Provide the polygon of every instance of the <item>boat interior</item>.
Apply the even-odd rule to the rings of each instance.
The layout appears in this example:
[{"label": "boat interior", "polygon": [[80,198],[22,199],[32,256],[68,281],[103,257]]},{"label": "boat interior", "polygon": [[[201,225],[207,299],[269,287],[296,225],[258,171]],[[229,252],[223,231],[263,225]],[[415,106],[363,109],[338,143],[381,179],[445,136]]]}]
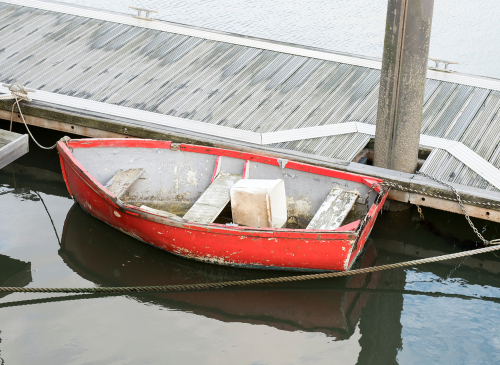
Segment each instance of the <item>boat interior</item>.
[{"label": "boat interior", "polygon": [[375,199],[376,193],[372,191],[368,197],[369,187],[363,183],[300,170],[295,168],[287,168],[288,161],[279,159],[277,167],[274,159],[258,161],[209,153],[190,152],[165,148],[105,147],[75,148],[72,152],[77,161],[87,170],[89,174],[125,204],[136,206],[152,214],[203,224],[217,223],[232,226],[249,226],[259,228],[273,228],[335,230],[362,218]]}]

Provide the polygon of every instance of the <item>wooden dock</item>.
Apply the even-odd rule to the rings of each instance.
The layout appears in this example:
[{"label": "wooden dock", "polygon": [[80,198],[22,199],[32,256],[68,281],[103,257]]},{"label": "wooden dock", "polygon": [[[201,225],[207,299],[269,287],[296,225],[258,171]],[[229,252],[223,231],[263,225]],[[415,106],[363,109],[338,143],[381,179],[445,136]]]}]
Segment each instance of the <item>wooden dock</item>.
[{"label": "wooden dock", "polygon": [[[21,84],[37,90],[31,103],[22,103],[28,124],[94,137],[132,137],[165,139],[259,152],[370,175],[397,182],[405,187],[449,197],[454,195],[441,185],[421,176],[382,169],[358,163],[361,157],[370,157],[375,127],[381,60],[325,50],[242,36],[163,21],[138,20],[130,15],[101,11],[78,6],[29,0],[0,0],[0,43],[0,82]],[[454,185],[468,201],[500,203],[500,80],[469,75],[428,70],[420,141],[422,164],[421,170]],[[458,204],[426,195],[392,190],[390,197],[396,200],[461,213]],[[471,216],[500,222],[500,208],[470,204],[465,207]],[[10,119],[11,102],[1,101],[0,118]],[[8,89],[0,87],[0,93],[8,93]],[[13,120],[21,121],[16,113]]]}]

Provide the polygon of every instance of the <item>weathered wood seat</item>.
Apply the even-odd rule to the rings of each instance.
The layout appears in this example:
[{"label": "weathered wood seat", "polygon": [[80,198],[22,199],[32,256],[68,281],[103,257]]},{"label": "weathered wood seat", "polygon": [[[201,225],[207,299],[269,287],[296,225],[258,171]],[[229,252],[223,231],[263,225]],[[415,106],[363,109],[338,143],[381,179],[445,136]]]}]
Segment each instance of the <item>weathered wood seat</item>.
[{"label": "weathered wood seat", "polygon": [[147,206],[145,205],[141,205],[140,208],[145,211],[152,214],[158,215],[164,217],[173,219],[178,220],[183,220],[182,218],[172,213],[162,210],[155,209]]},{"label": "weathered wood seat", "polygon": [[120,169],[104,186],[113,194],[119,199],[129,188],[141,175],[143,173],[143,169],[139,168],[134,168],[132,169]]},{"label": "weathered wood seat", "polygon": [[233,185],[242,178],[242,175],[232,174],[219,174],[212,183],[183,217],[186,221],[205,224],[209,224],[213,222],[221,212],[230,200],[230,190]]},{"label": "weathered wood seat", "polygon": [[349,213],[357,199],[359,194],[356,192],[352,192],[334,188],[329,194],[307,227],[307,229],[328,230],[333,230],[341,226],[348,213]]}]

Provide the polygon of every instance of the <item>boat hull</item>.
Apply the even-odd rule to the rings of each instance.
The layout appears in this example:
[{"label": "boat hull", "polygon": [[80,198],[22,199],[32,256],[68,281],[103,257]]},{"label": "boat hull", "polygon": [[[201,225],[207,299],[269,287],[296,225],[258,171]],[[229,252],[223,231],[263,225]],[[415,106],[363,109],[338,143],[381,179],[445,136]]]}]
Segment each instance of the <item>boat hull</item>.
[{"label": "boat hull", "polygon": [[[357,232],[350,230],[348,226],[340,227],[345,231],[321,231],[282,229],[258,229],[246,227],[230,227],[219,224],[202,225],[174,220],[147,212],[138,207],[121,203],[101,184],[92,177],[71,153],[71,148],[90,147],[77,140],[58,144],[62,170],[69,192],[85,211],[113,227],[139,240],[174,254],[187,258],[215,264],[250,268],[307,271],[347,271],[362,250],[387,194],[382,194],[379,200],[371,206],[364,224]],[[170,143],[158,141],[136,140],[96,140],[94,144],[102,147],[110,144],[122,146],[170,148]],[[204,148],[204,153],[216,154],[226,150]]]}]

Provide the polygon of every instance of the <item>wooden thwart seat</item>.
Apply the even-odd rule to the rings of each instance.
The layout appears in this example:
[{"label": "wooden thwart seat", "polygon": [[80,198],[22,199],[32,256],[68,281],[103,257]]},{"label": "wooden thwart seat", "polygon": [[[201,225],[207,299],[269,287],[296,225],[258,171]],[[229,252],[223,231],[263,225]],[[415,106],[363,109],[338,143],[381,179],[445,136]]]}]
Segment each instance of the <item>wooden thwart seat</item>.
[{"label": "wooden thwart seat", "polygon": [[329,194],[307,227],[307,229],[326,230],[333,230],[341,226],[348,213],[349,213],[357,199],[359,194],[356,192],[352,192],[334,188]]},{"label": "wooden thwart seat", "polygon": [[233,185],[242,178],[242,175],[232,174],[219,174],[212,183],[183,217],[186,221],[204,224],[209,224],[213,222],[221,212],[230,200],[230,190]]},{"label": "wooden thwart seat", "polygon": [[143,173],[143,169],[139,168],[134,168],[132,169],[121,169],[104,185],[108,190],[118,198],[120,198],[128,189],[141,175]]},{"label": "wooden thwart seat", "polygon": [[172,213],[165,211],[152,208],[145,205],[141,205],[141,209],[149,213],[172,219],[177,220],[182,220],[182,218]]}]

